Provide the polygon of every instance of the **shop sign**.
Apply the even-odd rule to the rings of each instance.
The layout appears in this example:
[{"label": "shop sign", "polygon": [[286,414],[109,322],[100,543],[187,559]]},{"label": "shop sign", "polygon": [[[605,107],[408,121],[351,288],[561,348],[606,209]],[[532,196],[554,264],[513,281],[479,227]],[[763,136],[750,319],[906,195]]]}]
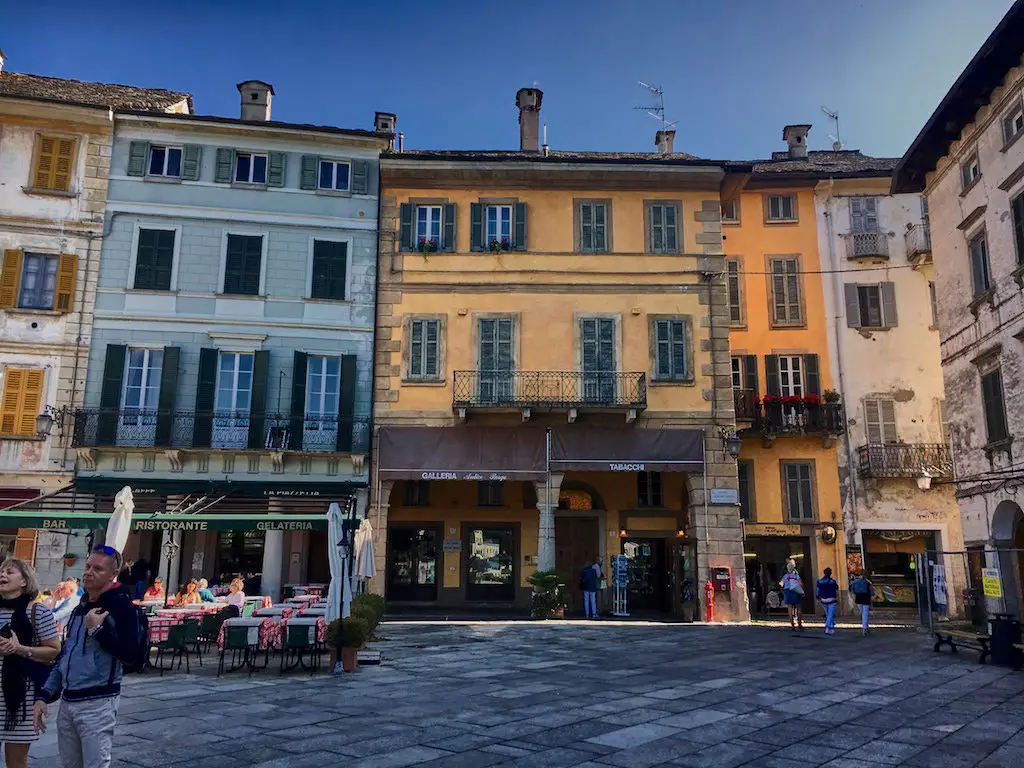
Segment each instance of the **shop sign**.
[{"label": "shop sign", "polygon": [[710,504],[733,505],[739,504],[738,490],[725,488],[714,488],[710,490]]},{"label": "shop sign", "polygon": [[457,471],[426,471],[421,473],[420,477],[424,480],[451,480],[484,481],[503,482],[509,479],[507,474],[495,472]]},{"label": "shop sign", "polygon": [[798,524],[768,524],[744,523],[744,530],[747,535],[772,536],[801,536],[801,526]]},{"label": "shop sign", "polygon": [[1002,593],[1000,575],[999,569],[993,568],[986,568],[982,570],[983,593],[986,597],[995,598],[1002,598]]},{"label": "shop sign", "polygon": [[448,553],[462,553],[462,539],[443,539],[443,552]]},{"label": "shop sign", "polygon": [[[303,531],[326,530],[326,516],[291,516],[281,515],[270,518],[226,515],[193,516],[168,514],[149,517],[134,517],[130,528],[135,531],[159,531],[172,530],[190,532],[221,531]],[[0,524],[10,527],[36,528],[47,530],[102,529],[109,525],[110,515],[103,513],[81,513],[64,516],[0,515]]]},{"label": "shop sign", "polygon": [[610,463],[609,466],[610,471],[623,472],[641,472],[645,471],[645,463]]}]

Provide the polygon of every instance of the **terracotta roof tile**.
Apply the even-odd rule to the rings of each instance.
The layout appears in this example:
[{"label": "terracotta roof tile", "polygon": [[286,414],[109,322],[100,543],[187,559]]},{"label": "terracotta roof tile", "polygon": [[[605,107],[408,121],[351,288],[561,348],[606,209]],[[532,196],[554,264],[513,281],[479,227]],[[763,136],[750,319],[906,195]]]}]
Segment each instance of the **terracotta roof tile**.
[{"label": "terracotta roof tile", "polygon": [[116,84],[99,83],[62,79],[31,74],[8,72],[0,72],[0,97],[26,98],[80,104],[117,109],[131,109],[165,111],[185,101],[188,109],[192,112],[192,97],[189,93]]},{"label": "terracotta roof tile", "polygon": [[899,163],[899,158],[877,158],[865,155],[858,150],[840,150],[838,151],[810,151],[806,159],[789,159],[787,151],[773,152],[770,160],[752,160],[753,175],[785,174],[818,175],[824,176],[837,175],[890,175]]}]

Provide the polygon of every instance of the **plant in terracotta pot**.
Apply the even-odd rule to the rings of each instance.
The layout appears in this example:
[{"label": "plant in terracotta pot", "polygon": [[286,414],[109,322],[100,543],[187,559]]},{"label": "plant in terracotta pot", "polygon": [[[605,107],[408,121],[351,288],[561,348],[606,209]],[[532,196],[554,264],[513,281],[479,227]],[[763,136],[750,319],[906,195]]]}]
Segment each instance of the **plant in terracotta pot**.
[{"label": "plant in terracotta pot", "polygon": [[379,618],[375,610],[367,604],[358,604],[353,600],[351,611],[351,617],[361,619],[367,623],[367,640],[371,639],[375,630],[379,623]]},{"label": "plant in terracotta pot", "polygon": [[531,605],[531,618],[538,619],[564,618],[565,604],[563,597],[564,580],[556,571],[552,570],[535,571],[528,579],[534,589]]},{"label": "plant in terracotta pot", "polygon": [[369,637],[369,628],[365,619],[353,616],[347,618],[334,620],[328,625],[326,639],[328,646],[338,650],[345,673],[357,671],[357,653]]},{"label": "plant in terracotta pot", "polygon": [[63,557],[64,562],[65,566],[69,567],[75,564],[77,559],[77,555],[70,552],[66,552]]}]

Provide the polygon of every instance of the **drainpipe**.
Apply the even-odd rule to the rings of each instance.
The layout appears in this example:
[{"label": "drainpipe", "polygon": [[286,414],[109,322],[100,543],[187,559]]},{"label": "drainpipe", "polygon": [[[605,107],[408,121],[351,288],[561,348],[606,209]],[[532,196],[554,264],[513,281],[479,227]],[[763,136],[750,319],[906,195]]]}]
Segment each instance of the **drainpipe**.
[{"label": "drainpipe", "polygon": [[382,176],[380,168],[380,160],[378,155],[377,223],[374,253],[375,294],[371,344],[370,399],[370,421],[369,426],[371,439],[368,476],[371,478],[370,487],[372,491],[377,512],[376,519],[377,524],[374,528],[375,544],[380,539],[380,488],[379,470],[375,461],[376,451],[379,451],[379,436],[376,431],[374,418],[377,339],[376,335],[377,323],[377,309],[379,305],[380,277],[379,259],[380,255],[380,237],[382,206]]}]

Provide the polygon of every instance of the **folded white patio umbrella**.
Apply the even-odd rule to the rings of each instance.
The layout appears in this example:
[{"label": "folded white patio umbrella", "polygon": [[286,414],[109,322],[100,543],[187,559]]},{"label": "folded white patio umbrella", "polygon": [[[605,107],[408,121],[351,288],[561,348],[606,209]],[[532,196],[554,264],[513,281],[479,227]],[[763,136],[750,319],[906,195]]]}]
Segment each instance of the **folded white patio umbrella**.
[{"label": "folded white patio umbrella", "polygon": [[364,518],[356,535],[356,579],[367,580],[374,578],[376,574],[375,563],[375,553],[373,541],[373,529],[369,520]]},{"label": "folded white patio umbrella", "polygon": [[116,549],[119,553],[123,553],[131,527],[131,522],[134,509],[134,499],[131,487],[125,486],[115,496],[113,512],[107,527],[105,544]]},{"label": "folded white patio umbrella", "polygon": [[350,614],[351,596],[351,586],[348,579],[348,559],[343,557],[339,545],[344,543],[344,531],[340,506],[336,503],[331,503],[327,514],[328,522],[328,555],[331,577],[328,593],[325,618],[329,622],[338,618],[346,617]]}]

